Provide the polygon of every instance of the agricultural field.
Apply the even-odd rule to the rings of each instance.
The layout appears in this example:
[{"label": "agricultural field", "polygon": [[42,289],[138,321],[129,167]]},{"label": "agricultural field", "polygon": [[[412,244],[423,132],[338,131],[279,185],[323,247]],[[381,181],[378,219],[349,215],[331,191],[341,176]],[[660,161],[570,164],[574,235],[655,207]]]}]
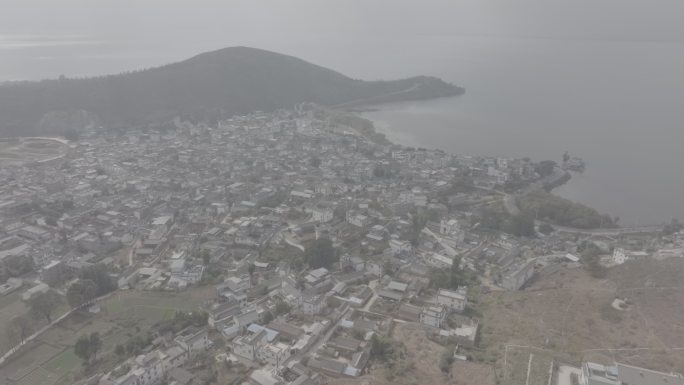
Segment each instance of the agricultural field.
[{"label": "agricultural field", "polygon": [[[11,319],[16,316],[27,312],[27,309],[25,305],[21,300],[21,295],[18,291],[4,296],[0,297],[0,325],[9,325]],[[3,353],[7,351],[17,343],[16,339],[3,329],[0,332],[0,352]]]},{"label": "agricultural field", "polygon": [[103,365],[115,364],[112,353],[116,345],[124,343],[132,337],[147,331],[157,322],[172,317],[176,311],[193,311],[214,294],[213,288],[207,287],[177,293],[139,292],[135,291],[117,292],[100,303],[101,311],[97,314],[79,312],[73,314],[47,331],[16,355],[0,369],[0,381],[7,378],[19,385],[67,385],[73,383],[75,377],[83,371],[81,360],[73,353],[73,345],[80,336],[97,331],[103,340],[103,347],[100,355]]},{"label": "agricultural field", "polygon": [[[21,300],[21,292],[19,291],[0,297],[0,324],[3,328],[0,329],[0,356],[20,342],[19,337],[15,330],[9,330],[10,321],[17,316],[29,314],[28,306]],[[47,325],[47,320],[39,316],[38,318],[32,315],[28,315],[31,320],[30,334],[39,329]],[[67,313],[70,309],[65,300],[60,300],[60,302],[52,314],[52,318],[55,319]]]}]

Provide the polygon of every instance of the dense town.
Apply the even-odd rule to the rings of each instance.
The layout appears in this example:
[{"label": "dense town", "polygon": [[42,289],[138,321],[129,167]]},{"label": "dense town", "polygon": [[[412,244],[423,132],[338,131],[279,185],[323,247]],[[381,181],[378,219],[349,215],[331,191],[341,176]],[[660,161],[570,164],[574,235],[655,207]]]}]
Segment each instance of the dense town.
[{"label": "dense town", "polygon": [[[517,385],[516,373],[506,373],[504,357],[482,360],[481,326],[490,322],[477,306],[490,293],[525,291],[536,282],[563,284],[552,277],[580,270],[600,280],[612,267],[648,260],[665,260],[684,256],[684,235],[677,221],[648,235],[644,229],[622,230],[615,225],[589,230],[556,223],[525,205],[521,198],[561,183],[579,160],[567,158],[561,163],[452,154],[391,144],[352,117],[305,104],[294,110],[234,117],[209,125],[181,121],[141,129],[103,131],[91,128],[66,143],[64,155],[45,162],[0,167],[0,258],[2,318],[9,331],[3,341],[3,365],[34,354],[39,337],[61,323],[84,322],[72,332],[73,347],[63,351],[78,364],[73,372],[47,361],[17,365],[23,370],[3,371],[0,383],[17,384],[181,385],[202,384],[305,385],[366,383],[403,376],[399,363],[404,350],[392,336],[398,328],[412,327],[443,352],[431,359],[443,374],[457,381],[461,372],[451,368],[461,362],[480,361],[493,368],[496,383]],[[580,362],[560,368],[549,359],[539,371],[550,384],[627,384],[648,383],[684,384],[681,375],[621,362]],[[118,313],[137,321],[97,330],[87,326]],[[628,298],[616,298],[611,305],[617,313],[630,306]],[[527,384],[537,366],[530,353]]]}]

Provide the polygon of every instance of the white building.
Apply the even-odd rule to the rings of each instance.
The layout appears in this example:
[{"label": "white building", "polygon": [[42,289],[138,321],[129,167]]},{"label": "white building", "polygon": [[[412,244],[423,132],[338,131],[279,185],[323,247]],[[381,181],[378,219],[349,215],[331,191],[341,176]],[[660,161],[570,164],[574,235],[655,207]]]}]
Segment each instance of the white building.
[{"label": "white building", "polygon": [[451,311],[456,312],[463,312],[467,304],[467,289],[464,287],[459,287],[459,289],[455,291],[448,290],[444,289],[439,290],[436,298],[436,302],[440,305],[444,306]]},{"label": "white building", "polygon": [[289,356],[289,346],[282,343],[276,343],[274,344],[270,343],[264,345],[257,349],[256,356],[259,361],[277,368],[281,366]]},{"label": "white building", "polygon": [[175,339],[176,343],[187,352],[189,356],[193,356],[208,349],[212,345],[212,341],[208,337],[208,331],[204,328],[198,329],[193,327],[189,327],[179,333],[179,334]]},{"label": "white building", "polygon": [[312,208],[312,219],[317,222],[324,223],[328,222],[332,220],[334,216],[334,211],[332,205],[325,205],[319,204]]},{"label": "white building", "polygon": [[579,382],[583,385],[684,385],[684,378],[681,374],[675,373],[665,373],[629,365],[618,363],[612,366],[605,366],[600,364],[589,362],[582,363],[582,369]]},{"label": "white building", "polygon": [[634,260],[648,257],[649,255],[648,253],[640,251],[629,251],[622,248],[615,248],[613,254],[613,263],[619,265],[624,263],[630,260]]},{"label": "white building", "polygon": [[437,268],[444,269],[448,269],[452,267],[453,263],[453,258],[448,257],[437,253],[432,252],[425,255],[425,261],[430,265]]},{"label": "white building", "polygon": [[308,296],[304,296],[301,301],[301,308],[303,313],[309,315],[315,315],[320,314],[325,307],[325,300],[324,296],[320,295],[312,295]]},{"label": "white building", "polygon": [[446,220],[448,219],[442,219],[440,222],[440,233],[443,235],[449,235],[457,232],[460,231],[460,226],[458,221],[454,219]]},{"label": "white building", "polygon": [[412,246],[410,242],[402,240],[396,239],[392,239],[389,241],[389,245],[391,250],[394,255],[402,253],[410,253],[412,250]]},{"label": "white building", "polygon": [[256,354],[259,345],[264,336],[265,332],[262,332],[254,334],[242,336],[237,338],[232,342],[232,346],[233,354],[251,361],[255,361],[257,357]]},{"label": "white building", "polygon": [[370,220],[367,215],[360,214],[356,214],[348,213],[347,218],[347,222],[355,226],[360,227],[365,227],[369,225],[370,221]]},{"label": "white building", "polygon": [[447,312],[443,306],[434,306],[423,308],[420,314],[420,323],[429,326],[437,328],[441,327],[446,318]]}]

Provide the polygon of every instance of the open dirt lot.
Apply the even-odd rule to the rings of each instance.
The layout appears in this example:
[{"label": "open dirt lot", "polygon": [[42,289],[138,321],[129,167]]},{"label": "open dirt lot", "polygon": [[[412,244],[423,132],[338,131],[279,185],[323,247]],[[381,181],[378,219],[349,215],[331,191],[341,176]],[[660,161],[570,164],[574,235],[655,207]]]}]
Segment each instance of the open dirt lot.
[{"label": "open dirt lot", "polygon": [[371,385],[387,385],[391,384],[404,385],[437,384],[466,385],[495,385],[494,369],[488,365],[471,362],[457,361],[453,363],[450,374],[446,375],[440,371],[439,366],[440,358],[445,348],[427,338],[425,331],[415,324],[406,323],[397,325],[393,332],[392,339],[403,344],[405,349],[405,355],[390,372],[383,365],[373,364],[367,374],[358,379],[331,379],[328,383],[336,385],[366,384]]},{"label": "open dirt lot", "polygon": [[[497,357],[497,366],[501,368],[504,346],[510,344],[543,348],[562,361],[577,362],[583,359],[592,359],[608,363],[616,360],[667,371],[684,371],[684,351],[671,349],[684,346],[684,305],[684,290],[676,287],[677,282],[684,282],[684,260],[655,261],[649,260],[642,263],[629,263],[612,269],[606,279],[598,280],[590,277],[581,269],[561,271],[537,281],[528,290],[517,292],[495,292],[481,296],[478,307],[482,312],[481,346],[485,349],[484,357]],[[631,305],[624,310],[616,310],[610,306],[615,297],[626,298]]]}]

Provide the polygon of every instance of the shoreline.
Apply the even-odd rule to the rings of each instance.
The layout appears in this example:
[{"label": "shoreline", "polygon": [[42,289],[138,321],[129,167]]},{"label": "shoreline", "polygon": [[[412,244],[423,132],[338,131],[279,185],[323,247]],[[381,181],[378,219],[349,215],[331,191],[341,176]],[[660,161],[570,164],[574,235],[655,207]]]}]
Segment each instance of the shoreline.
[{"label": "shoreline", "polygon": [[[371,123],[373,133],[382,135],[386,141],[393,145],[407,147],[422,148],[413,144],[409,144],[401,140],[397,140],[396,132],[392,130],[389,124],[379,126],[377,121],[362,115],[366,112],[374,112],[382,110],[382,104],[368,108],[359,108],[355,111],[344,110],[342,112],[358,116],[358,117]],[[609,216],[609,214],[603,213],[597,209],[584,203],[567,198],[555,192],[560,188],[569,184],[573,179],[573,172],[562,168],[558,165],[558,169],[562,174],[558,175],[556,179],[546,183],[540,180],[534,183],[543,182],[545,184],[539,188],[555,196],[586,207],[595,211],[600,215],[604,215]],[[623,227],[617,222],[613,228],[578,229],[575,230],[589,232],[594,231],[605,230],[628,229],[633,228],[628,226]],[[477,157],[495,157],[486,155],[474,154],[454,154],[455,155],[461,155]],[[653,227],[664,226],[661,222],[654,224],[650,224],[643,227]],[[431,149],[443,151],[451,152],[438,147],[434,147]]]}]

